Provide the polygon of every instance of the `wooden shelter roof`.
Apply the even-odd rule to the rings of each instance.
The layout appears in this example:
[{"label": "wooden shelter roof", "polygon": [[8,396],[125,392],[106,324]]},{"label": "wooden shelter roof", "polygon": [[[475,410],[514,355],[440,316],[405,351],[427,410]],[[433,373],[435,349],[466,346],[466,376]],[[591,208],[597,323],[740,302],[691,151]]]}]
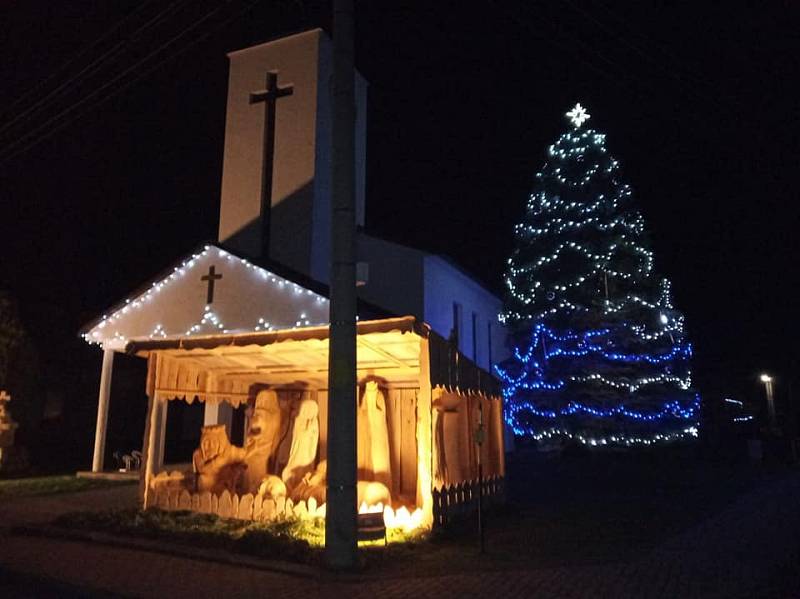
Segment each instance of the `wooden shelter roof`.
[{"label": "wooden shelter roof", "polygon": [[[244,382],[266,382],[288,385],[300,383],[327,387],[329,329],[326,325],[268,332],[195,336],[174,338],[130,341],[125,348],[127,353],[144,357],[155,351],[174,362],[182,364],[183,371],[212,373],[218,380],[235,378]],[[358,377],[376,376],[391,384],[418,384],[420,360],[429,359],[431,385],[497,397],[500,393],[499,382],[453,348],[449,342],[431,331],[429,327],[412,316],[357,322]],[[420,341],[423,337],[429,340],[429,356],[420,356]]]}]

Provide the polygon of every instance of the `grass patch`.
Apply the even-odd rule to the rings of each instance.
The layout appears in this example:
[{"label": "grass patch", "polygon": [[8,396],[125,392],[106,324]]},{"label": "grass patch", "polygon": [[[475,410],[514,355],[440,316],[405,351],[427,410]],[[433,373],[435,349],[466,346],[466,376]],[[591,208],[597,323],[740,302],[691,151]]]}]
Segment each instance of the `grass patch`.
[{"label": "grass patch", "polygon": [[[65,514],[55,520],[54,524],[68,529],[101,532],[114,535],[156,540],[163,540],[182,545],[237,553],[267,559],[275,559],[310,565],[322,565],[325,529],[323,519],[286,521],[266,523],[221,518],[215,515],[181,511],[164,511],[152,508],[147,510],[129,509],[94,512],[77,512]],[[405,533],[399,530],[388,530],[388,546],[381,541],[359,543],[362,569],[378,566],[386,561],[411,558],[418,554],[427,537],[419,533]]]},{"label": "grass patch", "polygon": [[156,540],[160,539],[189,546],[228,551],[260,557],[314,565],[318,561],[324,539],[324,525],[315,521],[291,521],[271,523],[260,523],[220,518],[214,515],[180,511],[124,509],[98,512],[80,512],[65,514],[55,520],[54,524],[71,529],[103,532],[119,536],[126,536]]},{"label": "grass patch", "polygon": [[70,475],[62,475],[58,476],[49,476],[0,480],[0,498],[24,497],[39,496],[77,492],[92,489],[134,484],[136,482],[126,481],[115,481],[80,478]]}]

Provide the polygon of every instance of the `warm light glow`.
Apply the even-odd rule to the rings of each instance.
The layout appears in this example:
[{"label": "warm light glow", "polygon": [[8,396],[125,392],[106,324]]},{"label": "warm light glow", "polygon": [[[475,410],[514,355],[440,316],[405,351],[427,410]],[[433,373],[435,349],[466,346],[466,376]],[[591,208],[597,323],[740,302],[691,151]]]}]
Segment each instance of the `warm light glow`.
[{"label": "warm light glow", "polygon": [[772,377],[767,374],[761,374],[760,378],[761,382],[768,383],[772,381]]},{"label": "warm light glow", "polygon": [[385,506],[381,503],[369,506],[362,502],[359,508],[358,514],[373,513],[383,513],[384,517],[384,523],[387,529],[399,529],[406,533],[409,533],[422,527],[423,523],[423,510],[417,507],[412,513],[405,506],[401,506],[396,512],[391,506]]},{"label": "warm light glow", "polygon": [[385,524],[388,529],[402,529],[406,534],[422,527],[424,516],[422,509],[417,507],[412,513],[404,506],[400,507],[396,512],[388,505],[384,511],[384,520]]}]

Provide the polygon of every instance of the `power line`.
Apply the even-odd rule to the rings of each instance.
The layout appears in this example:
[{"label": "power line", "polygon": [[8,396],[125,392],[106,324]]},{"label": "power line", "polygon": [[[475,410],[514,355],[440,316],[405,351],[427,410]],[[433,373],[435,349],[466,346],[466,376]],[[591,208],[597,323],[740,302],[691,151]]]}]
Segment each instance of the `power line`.
[{"label": "power line", "polygon": [[[517,25],[522,27],[540,36],[542,40],[551,45],[555,45],[576,58],[582,66],[586,66],[591,70],[615,82],[619,85],[625,85],[620,79],[625,78],[624,69],[598,52],[588,52],[584,54],[577,50],[575,46],[582,46],[589,49],[584,42],[576,39],[563,31],[553,23],[540,18],[539,22],[547,26],[552,33],[569,39],[575,45],[570,45],[557,38],[544,35],[541,29],[532,24],[530,19],[518,13],[512,16],[509,11],[505,11],[508,18]],[[590,57],[597,57],[613,68],[623,70],[623,75],[611,73],[605,68],[597,65]],[[510,8],[506,3],[493,0],[488,1],[500,8]],[[529,17],[534,14],[526,11]]]},{"label": "power line", "polygon": [[[539,31],[531,21],[536,18],[541,23],[549,27],[550,31],[562,37],[569,39],[572,45],[561,43],[560,40],[547,37],[545,41],[559,46],[567,51],[577,58],[582,66],[585,66],[607,78],[614,83],[633,92],[635,87],[641,91],[646,89],[648,93],[653,93],[653,87],[641,78],[634,75],[625,67],[608,58],[596,48],[568,33],[551,21],[545,20],[540,13],[518,11],[519,18],[516,22],[535,32]],[[708,120],[691,111],[685,111],[682,115],[689,116],[706,126],[711,126]],[[620,74],[612,74],[608,70],[593,63],[593,59],[598,59]],[[715,102],[715,109],[718,105],[716,101],[702,96],[698,96],[705,100]],[[508,9],[508,4],[500,3],[495,4]],[[576,51],[576,47],[582,48],[584,52]],[[688,90],[690,94],[694,90]]]},{"label": "power line", "polygon": [[49,75],[42,80],[35,84],[32,88],[25,92],[8,107],[7,111],[11,111],[19,104],[35,93],[41,88],[74,63],[109,37],[120,28],[128,20],[132,18],[155,0],[149,0],[140,5],[133,11],[124,17],[115,25],[94,42],[90,45],[84,48],[73,56]]},{"label": "power line", "polygon": [[125,40],[118,42],[111,48],[92,61],[74,76],[63,82],[15,117],[10,121],[0,126],[0,133],[11,128],[26,116],[38,112],[40,108],[47,105],[60,96],[65,96],[73,89],[79,85],[94,73],[100,70],[130,46],[135,39],[139,37],[147,30],[157,25],[188,0],[177,0],[155,16],[134,32]]},{"label": "power line", "polygon": [[[666,66],[665,61],[654,57],[637,45],[630,41],[626,35],[622,35],[607,25],[597,17],[588,11],[569,0],[560,0],[564,3],[600,28],[621,44],[633,50],[642,57],[673,78],[690,92],[703,99],[716,104],[719,102],[719,98],[712,98],[700,90],[693,87],[686,87],[686,77],[689,77],[696,82],[700,83],[704,83],[696,78],[693,74],[687,74],[686,70],[682,69],[683,73],[679,73],[676,69]],[[671,57],[670,63],[680,62],[676,57],[662,48],[661,52]]]},{"label": "power line", "polygon": [[[123,91],[150,73],[163,64],[180,55],[221,28],[225,26],[255,6],[261,0],[253,0],[241,10],[224,21],[213,30],[196,38],[191,42],[173,53],[169,57],[159,61],[123,84],[111,93],[96,100],[75,115],[68,115],[73,112],[122,79],[191,31],[220,11],[225,6],[219,6],[204,16],[182,32],[161,46],[90,94],[53,117],[10,146],[10,150],[0,157],[0,162],[7,162],[36,145],[48,137],[59,131],[84,115],[91,109],[99,105]],[[55,124],[51,130],[44,131],[50,124]],[[68,117],[60,122],[56,122],[63,117]],[[41,135],[34,137],[41,131]],[[24,143],[33,137],[30,142]]]}]

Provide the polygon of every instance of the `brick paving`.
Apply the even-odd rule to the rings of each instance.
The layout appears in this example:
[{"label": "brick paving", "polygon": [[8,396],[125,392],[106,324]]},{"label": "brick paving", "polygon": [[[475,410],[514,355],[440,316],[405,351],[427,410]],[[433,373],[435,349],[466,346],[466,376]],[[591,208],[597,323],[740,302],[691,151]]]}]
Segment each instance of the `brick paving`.
[{"label": "brick paving", "polygon": [[[800,570],[800,472],[796,472],[758,487],[712,517],[661,544],[656,549],[631,560],[601,564],[539,568],[533,563],[529,569],[471,572],[454,565],[451,571],[420,576],[378,572],[353,579],[342,580],[323,574],[314,579],[121,548],[69,541],[11,535],[0,536],[0,597],[124,596],[129,597],[253,597],[257,596],[304,597],[392,598],[415,599],[426,597],[564,597],[569,598],[800,597],[797,575]],[[55,501],[60,511],[79,503],[86,509],[126,500],[119,488],[102,491],[90,491]],[[48,499],[28,500],[28,520],[41,518]],[[25,509],[21,504],[0,509],[0,517],[25,518]],[[29,578],[13,579],[4,587],[2,571]]]}]

